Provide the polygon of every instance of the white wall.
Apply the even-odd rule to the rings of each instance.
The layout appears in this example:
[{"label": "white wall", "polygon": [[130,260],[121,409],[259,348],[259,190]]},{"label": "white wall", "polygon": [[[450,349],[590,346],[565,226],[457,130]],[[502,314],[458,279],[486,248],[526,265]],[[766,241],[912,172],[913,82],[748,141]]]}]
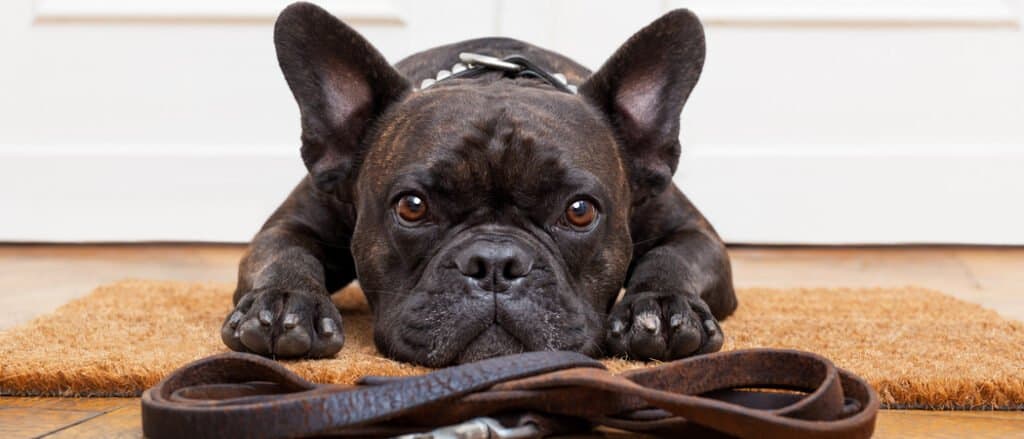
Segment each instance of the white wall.
[{"label": "white wall", "polygon": [[[1020,0],[766,0],[622,1],[344,1],[319,1],[356,26],[392,60],[432,45],[496,33],[521,38],[564,52],[595,68],[630,34],[671,7],[690,6],[706,20],[709,47],[705,74],[683,114],[684,155],[677,181],[729,241],[764,243],[851,243],[960,242],[1024,245],[1024,32],[1020,29],[1024,11]],[[0,162],[0,241],[246,240],[304,172],[298,156],[298,115],[275,61],[270,26],[284,2],[231,0],[11,0],[0,3]]]}]

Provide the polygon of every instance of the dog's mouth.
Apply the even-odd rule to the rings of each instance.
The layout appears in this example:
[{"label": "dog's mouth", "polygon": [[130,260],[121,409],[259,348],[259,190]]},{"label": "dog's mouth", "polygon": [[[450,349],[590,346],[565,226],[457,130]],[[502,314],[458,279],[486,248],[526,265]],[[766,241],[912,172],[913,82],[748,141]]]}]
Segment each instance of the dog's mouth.
[{"label": "dog's mouth", "polygon": [[526,291],[522,294],[529,296],[497,303],[495,297],[468,297],[467,292],[445,293],[413,293],[398,318],[382,316],[390,324],[382,325],[376,339],[379,348],[393,358],[433,367],[467,363],[497,356],[540,350],[570,350],[592,355],[598,353],[597,347],[603,327],[599,317],[583,302],[563,291],[545,288]]},{"label": "dog's mouth", "polygon": [[[387,297],[400,300],[383,304],[375,310],[378,315],[376,340],[379,348],[393,358],[434,367],[471,362],[492,357],[537,350],[571,350],[594,354],[600,341],[603,322],[583,294],[575,292],[563,262],[544,245],[521,230],[507,230],[502,233],[468,230],[458,239],[453,239],[432,258],[408,294]],[[504,270],[523,269],[517,275],[498,270],[485,264],[514,260],[517,253],[502,250],[517,246],[529,257],[529,264],[505,264]],[[458,265],[474,258],[461,258],[472,245],[483,241],[489,247],[480,252],[476,270],[466,270],[473,263]],[[476,272],[491,270],[490,277],[502,278],[505,284],[499,288],[499,282],[486,283]],[[494,257],[496,261],[488,261],[483,257]]]},{"label": "dog's mouth", "polygon": [[498,324],[494,323],[480,333],[463,348],[462,352],[455,361],[458,363],[468,363],[492,357],[524,352],[525,348],[524,344]]}]

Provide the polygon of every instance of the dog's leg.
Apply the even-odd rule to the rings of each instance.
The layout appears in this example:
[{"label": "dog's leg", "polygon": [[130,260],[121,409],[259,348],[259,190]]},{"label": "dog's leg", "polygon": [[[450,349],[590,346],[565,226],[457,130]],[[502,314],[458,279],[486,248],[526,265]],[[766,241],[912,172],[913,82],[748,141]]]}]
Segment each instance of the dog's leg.
[{"label": "dog's leg", "polygon": [[324,357],[338,353],[343,343],[341,317],[327,294],[352,280],[355,272],[350,249],[351,235],[356,217],[353,205],[354,183],[365,146],[363,140],[374,120],[412,89],[408,81],[390,66],[385,58],[354,30],[321,8],[308,3],[298,2],[283,10],[274,25],[274,41],[280,67],[299,106],[302,124],[301,156],[310,174],[270,219],[254,240],[240,267],[238,290],[235,294],[236,308],[227,318],[222,329],[222,340],[233,349],[287,357]]},{"label": "dog's leg", "polygon": [[721,349],[722,335],[716,320],[729,314],[735,306],[729,262],[725,248],[711,226],[672,183],[681,152],[680,135],[680,114],[702,71],[705,53],[704,31],[700,21],[690,11],[676,10],[666,14],[635,34],[595,73],[580,86],[578,93],[609,116],[620,142],[633,197],[629,230],[635,243],[624,298],[610,310],[606,346],[610,353],[638,358],[670,359]]},{"label": "dog's leg", "polygon": [[333,355],[340,350],[344,342],[341,315],[330,300],[330,293],[351,281],[355,272],[345,232],[336,237],[338,230],[346,228],[335,219],[346,216],[332,211],[315,197],[310,186],[303,183],[267,222],[253,240],[240,264],[238,282],[234,297],[235,308],[228,316],[222,326],[221,337],[232,350],[284,357],[325,357]]},{"label": "dog's leg", "polygon": [[723,333],[717,322],[733,312],[738,304],[733,290],[730,262],[724,245],[711,226],[678,189],[671,185],[667,191],[636,208],[632,224],[634,244],[633,261],[622,300],[613,305],[608,320],[606,344],[611,354],[640,359],[670,360],[719,350],[723,342]]}]

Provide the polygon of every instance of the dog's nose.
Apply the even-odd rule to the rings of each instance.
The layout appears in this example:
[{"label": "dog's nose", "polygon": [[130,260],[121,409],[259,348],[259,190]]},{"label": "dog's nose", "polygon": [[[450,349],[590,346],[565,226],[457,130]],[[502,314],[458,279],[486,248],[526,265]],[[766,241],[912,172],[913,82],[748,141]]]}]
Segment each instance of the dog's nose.
[{"label": "dog's nose", "polygon": [[486,240],[478,240],[469,245],[456,256],[455,263],[459,271],[468,278],[474,279],[481,288],[491,291],[502,291],[508,288],[511,282],[526,276],[532,269],[533,259],[521,246],[513,242],[497,242]]}]

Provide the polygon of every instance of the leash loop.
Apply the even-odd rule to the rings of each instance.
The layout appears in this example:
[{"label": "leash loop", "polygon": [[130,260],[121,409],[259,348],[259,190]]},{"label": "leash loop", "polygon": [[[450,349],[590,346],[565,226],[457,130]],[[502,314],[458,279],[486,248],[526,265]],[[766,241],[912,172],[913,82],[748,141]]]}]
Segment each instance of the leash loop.
[{"label": "leash loop", "polygon": [[251,354],[231,353],[209,357],[180,368],[142,395],[143,432],[152,439],[237,437],[276,438],[323,435],[358,437],[399,437],[406,439],[480,438],[511,439],[584,432],[597,425],[641,433],[679,437],[721,434],[744,438],[787,438],[794,437],[856,439],[871,437],[880,403],[877,395],[864,380],[815,354],[787,349],[749,349],[696,356],[618,374],[609,373],[600,362],[574,352],[533,352],[493,358],[438,370],[425,375],[401,378],[370,377],[353,386],[315,384],[303,379],[278,362]]}]

